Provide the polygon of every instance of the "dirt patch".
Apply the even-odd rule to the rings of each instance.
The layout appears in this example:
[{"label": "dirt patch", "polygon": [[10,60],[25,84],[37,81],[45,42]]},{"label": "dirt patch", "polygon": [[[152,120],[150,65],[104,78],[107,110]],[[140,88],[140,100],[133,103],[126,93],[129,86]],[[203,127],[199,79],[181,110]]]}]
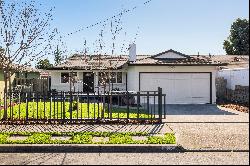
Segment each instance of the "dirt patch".
[{"label": "dirt patch", "polygon": [[27,139],[28,137],[29,136],[25,136],[13,135],[14,136],[10,136],[8,139],[8,140],[13,141],[17,141],[22,140],[22,141]]},{"label": "dirt patch", "polygon": [[147,137],[145,136],[132,136],[132,139],[136,141],[146,141],[147,139]]},{"label": "dirt patch", "polygon": [[69,136],[53,136],[52,135],[51,140],[58,140],[63,141],[70,140],[71,137]]},{"label": "dirt patch", "polygon": [[95,143],[102,142],[108,142],[109,141],[109,137],[93,137],[92,141]]}]

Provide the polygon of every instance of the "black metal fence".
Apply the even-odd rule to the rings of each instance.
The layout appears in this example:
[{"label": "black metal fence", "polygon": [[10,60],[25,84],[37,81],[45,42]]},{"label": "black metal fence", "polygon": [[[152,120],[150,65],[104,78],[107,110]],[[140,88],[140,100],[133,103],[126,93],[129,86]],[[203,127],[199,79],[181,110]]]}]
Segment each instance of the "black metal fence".
[{"label": "black metal fence", "polygon": [[0,101],[3,105],[0,109],[0,123],[17,124],[44,123],[58,124],[65,123],[77,124],[75,123],[112,123],[116,122],[121,123],[121,122],[138,123],[161,123],[163,118],[166,116],[166,95],[162,93],[162,89],[158,87],[158,91],[125,92],[115,91],[107,92],[103,94],[95,93],[69,92],[61,92],[41,93],[37,92],[21,93],[14,93],[9,94],[6,102],[2,100]]}]

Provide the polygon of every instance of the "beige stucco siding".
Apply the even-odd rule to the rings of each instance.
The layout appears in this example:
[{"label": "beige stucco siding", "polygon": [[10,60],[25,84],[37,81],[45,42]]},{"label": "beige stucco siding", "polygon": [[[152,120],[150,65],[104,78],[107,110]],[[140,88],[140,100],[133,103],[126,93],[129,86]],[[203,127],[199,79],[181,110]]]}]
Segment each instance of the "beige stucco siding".
[{"label": "beige stucco siding", "polygon": [[142,72],[174,72],[172,73],[180,72],[184,72],[182,73],[189,72],[195,73],[200,72],[211,72],[212,74],[212,103],[216,103],[216,92],[215,79],[216,71],[217,71],[215,66],[173,66],[175,67],[169,66],[129,66],[128,71],[127,84],[129,92],[130,91],[139,91],[139,73]]},{"label": "beige stucco siding", "polygon": [[[3,72],[4,71],[0,70],[0,98],[3,98],[3,96],[5,85]],[[15,77],[15,74],[14,73],[11,77],[11,81],[12,83]]]}]

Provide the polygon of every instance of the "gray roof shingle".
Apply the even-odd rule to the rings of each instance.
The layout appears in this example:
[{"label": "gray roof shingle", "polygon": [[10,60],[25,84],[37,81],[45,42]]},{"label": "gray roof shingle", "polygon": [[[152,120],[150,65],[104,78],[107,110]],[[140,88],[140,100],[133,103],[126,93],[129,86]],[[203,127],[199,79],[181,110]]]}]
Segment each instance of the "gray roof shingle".
[{"label": "gray roof shingle", "polygon": [[230,64],[242,64],[249,63],[249,55],[243,56],[220,55],[213,56],[201,55],[198,56],[196,55],[190,55],[186,58],[180,59],[158,59],[151,55],[137,55],[137,58],[135,62],[128,62],[128,55],[110,56],[112,55],[80,55],[76,54],[68,58],[65,62],[50,69],[51,70],[64,70],[68,69],[83,70],[100,70],[115,69],[119,69],[128,64],[129,65],[185,65],[205,65],[224,66]]}]

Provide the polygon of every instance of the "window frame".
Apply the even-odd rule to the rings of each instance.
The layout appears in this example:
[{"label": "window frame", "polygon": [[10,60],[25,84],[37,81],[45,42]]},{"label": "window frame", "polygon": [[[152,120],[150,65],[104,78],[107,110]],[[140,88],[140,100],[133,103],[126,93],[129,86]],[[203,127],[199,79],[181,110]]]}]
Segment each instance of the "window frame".
[{"label": "window frame", "polygon": [[[70,83],[70,79],[73,75],[75,77],[76,76],[77,78],[77,72],[61,72],[60,75],[60,83],[63,84],[69,84]],[[68,74],[68,78],[66,79],[68,79],[67,82],[62,82],[62,74]]]},{"label": "window frame", "polygon": [[[110,76],[109,74],[110,77],[109,80],[111,84],[123,84],[123,72],[115,72],[110,72]],[[98,75],[98,84],[100,84],[100,77],[101,73],[105,73],[103,75],[107,74],[109,72],[99,72]],[[118,74],[119,73],[121,73],[121,82],[118,82],[118,76],[117,78]],[[115,73],[115,77],[114,78],[115,82],[112,82],[112,78],[111,77],[112,73]],[[108,81],[107,80],[106,84],[110,83]]]},{"label": "window frame", "polygon": [[[70,77],[70,73],[68,72],[61,72],[60,75],[60,83],[62,84],[66,84],[70,83],[69,79]],[[63,78],[62,79],[62,74],[68,74],[67,81],[68,82],[62,82]]]}]

